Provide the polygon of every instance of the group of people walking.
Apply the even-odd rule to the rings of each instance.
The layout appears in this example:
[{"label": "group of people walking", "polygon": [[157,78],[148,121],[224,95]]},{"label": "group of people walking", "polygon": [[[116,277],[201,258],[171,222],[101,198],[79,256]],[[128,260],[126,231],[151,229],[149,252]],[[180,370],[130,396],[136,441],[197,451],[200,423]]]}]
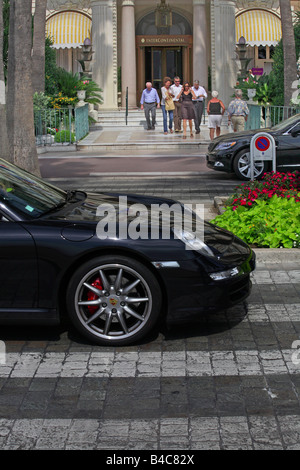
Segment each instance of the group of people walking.
[{"label": "group of people walking", "polygon": [[[161,90],[161,102],[157,90],[152,87],[152,82],[147,82],[140,101],[142,110],[144,110],[147,124],[147,130],[154,130],[156,119],[156,109],[161,107],[163,115],[163,122],[164,134],[173,133],[173,122],[175,133],[182,133],[181,124],[183,128],[183,139],[187,139],[187,130],[189,126],[190,136],[193,139],[193,120],[195,124],[195,133],[199,135],[202,117],[204,109],[204,101],[207,97],[207,93],[204,87],[200,86],[199,81],[195,80],[192,87],[188,81],[181,85],[180,77],[175,77],[173,85],[170,77],[165,77],[163,83]],[[247,119],[249,111],[246,102],[242,100],[242,90],[235,90],[235,99],[230,102],[228,109],[228,124],[233,126],[234,132],[243,130],[244,124]],[[218,97],[218,92],[213,90],[211,100],[207,103],[208,125],[210,133],[210,139],[212,140],[216,131],[216,136],[220,136],[222,118],[226,110],[224,104]]]},{"label": "group of people walking", "polygon": [[188,81],[181,86],[181,80],[178,76],[174,78],[174,84],[170,77],[165,77],[163,83],[161,90],[161,102],[156,89],[152,87],[152,82],[146,82],[146,89],[143,91],[141,99],[141,109],[145,111],[145,115],[147,123],[147,130],[155,129],[156,111],[156,106],[162,108],[163,116],[163,120],[164,134],[173,133],[173,122],[175,133],[181,133],[183,128],[183,138],[186,139],[187,128],[189,124],[190,137],[193,137],[193,120],[195,123],[195,130],[196,134],[200,134],[200,127],[204,106],[204,100],[207,96],[206,90],[200,85],[198,80],[195,80],[192,87]]}]

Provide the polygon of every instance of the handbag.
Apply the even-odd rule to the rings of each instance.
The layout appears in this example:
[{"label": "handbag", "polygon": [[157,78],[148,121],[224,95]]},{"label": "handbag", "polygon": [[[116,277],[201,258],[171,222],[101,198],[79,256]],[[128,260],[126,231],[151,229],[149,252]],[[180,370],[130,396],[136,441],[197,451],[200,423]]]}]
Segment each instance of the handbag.
[{"label": "handbag", "polygon": [[170,97],[165,99],[165,108],[167,111],[171,111],[175,109],[174,101],[173,101],[172,97]]}]

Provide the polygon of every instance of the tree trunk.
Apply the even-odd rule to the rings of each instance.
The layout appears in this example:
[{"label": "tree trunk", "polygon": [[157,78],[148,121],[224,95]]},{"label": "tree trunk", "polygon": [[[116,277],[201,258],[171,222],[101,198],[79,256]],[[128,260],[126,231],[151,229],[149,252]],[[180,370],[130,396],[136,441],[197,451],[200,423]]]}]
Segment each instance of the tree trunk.
[{"label": "tree trunk", "polygon": [[1,150],[0,157],[12,162],[12,158],[9,147],[9,142],[7,130],[6,107],[6,94],[4,74],[3,57],[2,53],[3,49],[3,33],[4,29],[3,20],[3,2],[4,1],[0,0],[0,134]]},{"label": "tree trunk", "polygon": [[9,112],[7,116],[8,118],[8,127],[12,148],[13,162],[23,168],[38,175],[40,174],[38,160],[34,131],[33,96],[32,81],[32,59],[31,55],[32,47],[32,0],[11,0],[10,5],[10,26],[8,60],[8,90],[7,99]]},{"label": "tree trunk", "polygon": [[294,33],[290,0],[279,0],[280,6],[281,15],[282,33],[282,37],[284,60],[284,105],[289,107],[292,96],[293,91],[292,86],[293,82],[297,79],[297,65]]},{"label": "tree trunk", "polygon": [[39,0],[35,2],[34,24],[33,43],[33,72],[32,76],[33,80],[33,92],[45,92],[45,72],[44,74],[45,66],[45,38],[46,20],[46,16],[47,0]]}]

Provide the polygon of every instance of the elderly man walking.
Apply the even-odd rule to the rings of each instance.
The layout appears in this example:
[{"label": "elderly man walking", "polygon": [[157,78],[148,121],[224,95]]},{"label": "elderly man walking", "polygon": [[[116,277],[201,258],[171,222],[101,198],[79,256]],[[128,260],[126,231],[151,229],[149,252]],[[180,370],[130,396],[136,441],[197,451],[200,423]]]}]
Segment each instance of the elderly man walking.
[{"label": "elderly man walking", "polygon": [[193,85],[192,89],[197,97],[192,100],[193,101],[195,117],[194,121],[195,123],[195,133],[198,134],[200,133],[200,128],[204,106],[204,99],[207,98],[207,94],[205,89],[201,86],[200,85],[198,80],[194,80],[194,87]]},{"label": "elderly man walking", "polygon": [[[146,88],[143,90],[140,102],[141,104],[141,110],[144,110],[145,115],[147,123],[147,130],[155,130],[156,114],[156,104],[158,109],[160,106],[160,100],[156,89],[152,87],[152,82],[146,82]],[[150,114],[151,112],[151,117],[152,123],[150,120]]]},{"label": "elderly man walking", "polygon": [[228,124],[232,123],[233,128],[234,132],[239,132],[244,130],[245,126],[245,122],[248,118],[249,110],[246,101],[242,100],[243,92],[238,88],[235,92],[235,99],[231,101],[228,107]]}]

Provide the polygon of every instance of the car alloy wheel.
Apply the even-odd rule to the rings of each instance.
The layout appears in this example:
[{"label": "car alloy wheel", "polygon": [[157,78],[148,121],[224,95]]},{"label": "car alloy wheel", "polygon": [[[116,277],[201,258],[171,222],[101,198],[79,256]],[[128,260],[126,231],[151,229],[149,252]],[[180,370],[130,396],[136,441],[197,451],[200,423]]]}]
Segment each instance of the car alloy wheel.
[{"label": "car alloy wheel", "polygon": [[160,313],[161,301],[161,293],[158,282],[150,270],[140,263],[125,257],[104,257],[87,263],[75,273],[70,283],[68,297],[69,314],[73,323],[78,330],[94,342],[101,344],[122,345],[129,344],[143,337],[154,327]]},{"label": "car alloy wheel", "polygon": [[[233,168],[236,175],[239,179],[244,180],[250,180],[251,176],[250,154],[250,150],[243,150],[238,153],[234,160],[233,164]],[[256,161],[254,165],[254,178],[259,179],[262,177],[263,173],[267,171],[267,167],[266,162],[260,161]]]}]

